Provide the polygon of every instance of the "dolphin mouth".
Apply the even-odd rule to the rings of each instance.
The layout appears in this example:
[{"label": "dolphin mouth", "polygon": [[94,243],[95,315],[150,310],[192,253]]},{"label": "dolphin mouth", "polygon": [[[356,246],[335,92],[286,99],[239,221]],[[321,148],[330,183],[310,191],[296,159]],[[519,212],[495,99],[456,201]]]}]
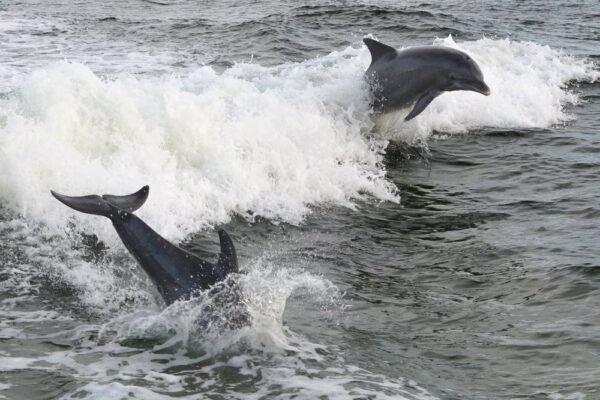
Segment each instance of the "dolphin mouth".
[{"label": "dolphin mouth", "polygon": [[489,96],[491,93],[491,91],[487,84],[483,81],[477,80],[473,80],[469,81],[463,81],[458,83],[449,90],[463,90],[476,92],[486,96]]}]

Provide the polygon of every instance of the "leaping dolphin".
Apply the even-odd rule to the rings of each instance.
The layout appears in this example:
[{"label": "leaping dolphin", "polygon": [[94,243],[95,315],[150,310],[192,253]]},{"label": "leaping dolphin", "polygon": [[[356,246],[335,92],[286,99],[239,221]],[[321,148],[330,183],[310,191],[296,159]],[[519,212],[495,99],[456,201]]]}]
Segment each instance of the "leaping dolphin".
[{"label": "leaping dolphin", "polygon": [[225,279],[229,273],[238,273],[238,265],[236,252],[232,241],[228,234],[221,228],[218,232],[221,250],[217,264],[209,263],[169,242],[157,233],[133,213],[145,203],[149,193],[149,186],[145,186],[137,192],[126,196],[102,195],[92,195],[77,197],[70,197],[51,191],[52,195],[62,203],[80,212],[108,217],[112,222],[118,234],[126,247],[154,283],[167,305],[179,300],[190,298],[194,291],[208,289],[216,283]]},{"label": "leaping dolphin", "polygon": [[373,106],[376,112],[388,112],[396,110],[416,102],[409,114],[405,117],[405,121],[411,120],[418,115],[440,94],[447,91],[464,90],[473,91],[489,96],[490,90],[484,80],[483,75],[477,63],[468,55],[461,51],[441,46],[427,46],[415,47],[399,51],[389,46],[372,39],[366,38],[362,39],[371,53],[372,61],[365,74],[366,78],[370,85],[371,93],[373,97]]}]

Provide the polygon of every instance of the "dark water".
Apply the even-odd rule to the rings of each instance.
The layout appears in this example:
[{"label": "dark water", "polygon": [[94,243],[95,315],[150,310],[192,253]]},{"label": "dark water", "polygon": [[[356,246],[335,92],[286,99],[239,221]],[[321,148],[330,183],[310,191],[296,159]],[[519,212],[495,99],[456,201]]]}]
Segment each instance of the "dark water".
[{"label": "dark water", "polygon": [[[158,1],[121,2],[0,2],[3,108],[0,124],[5,163],[0,162],[0,366],[0,399],[78,398],[199,398],[600,399],[600,184],[600,89],[592,63],[600,58],[600,5],[597,1],[563,2],[311,2],[303,3]],[[323,114],[349,131],[359,124],[358,144],[381,158],[370,165],[383,174],[388,195],[363,181],[340,197],[313,195],[327,191],[330,169],[322,170],[323,180],[304,180],[302,163],[292,172],[270,171],[281,179],[272,188],[253,175],[229,192],[222,215],[187,206],[197,192],[213,187],[196,176],[197,185],[178,192],[180,205],[161,209],[161,202],[149,202],[147,216],[180,241],[167,222],[171,212],[186,232],[182,245],[210,259],[216,250],[216,233],[206,225],[224,223],[237,245],[252,309],[256,309],[256,324],[242,332],[225,333],[193,325],[211,303],[208,299],[165,311],[117,241],[103,243],[111,228],[90,218],[78,229],[68,223],[69,212],[47,199],[31,201],[77,175],[125,164],[133,178],[160,176],[149,164],[98,150],[119,142],[135,126],[110,110],[130,107],[115,86],[100,103],[73,95],[91,89],[86,73],[111,81],[122,74],[135,76],[128,87],[137,99],[162,95],[164,89],[142,92],[158,76],[201,74],[201,79],[183,84],[196,94],[210,87],[205,80],[231,86],[238,97],[254,91],[226,74],[243,64],[242,81],[288,91],[292,103],[314,86],[329,94],[328,84],[346,76],[338,70],[348,61],[360,71],[369,59],[359,42],[367,33],[397,47],[428,43],[451,34],[457,43],[466,43],[489,64],[502,60],[499,71],[516,69],[502,54],[525,65],[544,64],[538,77],[549,87],[504,82],[502,73],[489,69],[493,95],[502,96],[502,85],[515,86],[503,102],[478,107],[479,97],[467,105],[472,116],[440,121],[429,113],[426,127],[371,126],[367,107],[325,98],[316,108],[314,121],[286,109],[274,108],[272,121],[259,114],[244,127],[286,138],[297,118],[309,132]],[[45,165],[45,147],[35,148],[35,140],[18,142],[40,127],[43,137],[61,137],[66,130],[94,132],[77,147],[100,165],[92,168],[67,147],[47,150],[63,154]],[[210,153],[237,168],[241,166],[210,146],[198,161],[177,147],[161,144],[160,149],[171,149],[174,161],[210,176]],[[68,96],[61,119],[35,114],[37,93],[49,96],[48,106]],[[224,101],[232,110],[222,120],[214,110],[192,121],[216,130],[236,117],[236,103]],[[186,128],[185,104],[195,100],[184,96],[170,119],[158,120],[167,131]],[[87,69],[85,75],[62,65],[59,75],[34,75],[63,59]],[[362,152],[346,157],[343,149],[331,157],[339,163],[370,167]],[[287,143],[286,162],[300,164],[301,148]],[[152,186],[151,198],[172,187],[167,174]],[[230,206],[256,187],[262,190],[256,201]],[[104,192],[103,173],[78,179],[90,182]],[[336,98],[348,97],[342,86],[333,86]],[[215,73],[206,79],[197,66],[205,66]],[[256,167],[248,161],[237,174]],[[528,77],[525,66],[514,75]],[[352,136],[339,136],[339,146]],[[122,187],[142,186],[137,180]],[[91,235],[104,228],[99,240]],[[94,100],[106,94],[93,91]]]}]

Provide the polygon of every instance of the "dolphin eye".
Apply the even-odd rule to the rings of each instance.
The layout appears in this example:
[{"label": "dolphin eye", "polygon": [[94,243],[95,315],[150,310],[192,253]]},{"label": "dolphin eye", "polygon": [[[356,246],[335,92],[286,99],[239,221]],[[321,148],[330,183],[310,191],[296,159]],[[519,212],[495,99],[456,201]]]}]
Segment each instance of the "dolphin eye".
[{"label": "dolphin eye", "polygon": [[450,74],[449,79],[452,80],[456,80],[456,76],[454,74]]}]

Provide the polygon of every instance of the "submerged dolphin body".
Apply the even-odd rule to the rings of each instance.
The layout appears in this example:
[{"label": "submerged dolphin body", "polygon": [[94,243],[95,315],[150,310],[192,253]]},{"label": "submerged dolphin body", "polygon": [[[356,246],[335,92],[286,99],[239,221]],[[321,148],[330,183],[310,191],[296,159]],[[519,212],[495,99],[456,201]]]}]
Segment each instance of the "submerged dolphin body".
[{"label": "submerged dolphin body", "polygon": [[66,205],[80,212],[108,217],[112,222],[123,243],[154,283],[167,305],[179,300],[190,298],[194,291],[207,289],[226,278],[229,273],[238,273],[238,265],[236,252],[232,241],[228,234],[222,229],[218,231],[221,249],[217,264],[212,264],[172,244],[157,233],[133,213],[145,203],[149,193],[149,187],[145,186],[134,194],[124,196],[102,195],[104,196],[93,195],[74,197],[65,196],[52,191],[53,196]]},{"label": "submerged dolphin body", "polygon": [[370,86],[375,111],[384,113],[396,110],[416,102],[409,114],[404,118],[407,122],[418,115],[440,94],[447,91],[464,90],[473,91],[486,95],[490,95],[490,90],[485,82],[481,71],[476,62],[465,53],[451,48],[440,46],[427,46],[415,47],[400,51],[372,39],[366,38],[364,40],[372,56],[372,61],[365,74]]}]

